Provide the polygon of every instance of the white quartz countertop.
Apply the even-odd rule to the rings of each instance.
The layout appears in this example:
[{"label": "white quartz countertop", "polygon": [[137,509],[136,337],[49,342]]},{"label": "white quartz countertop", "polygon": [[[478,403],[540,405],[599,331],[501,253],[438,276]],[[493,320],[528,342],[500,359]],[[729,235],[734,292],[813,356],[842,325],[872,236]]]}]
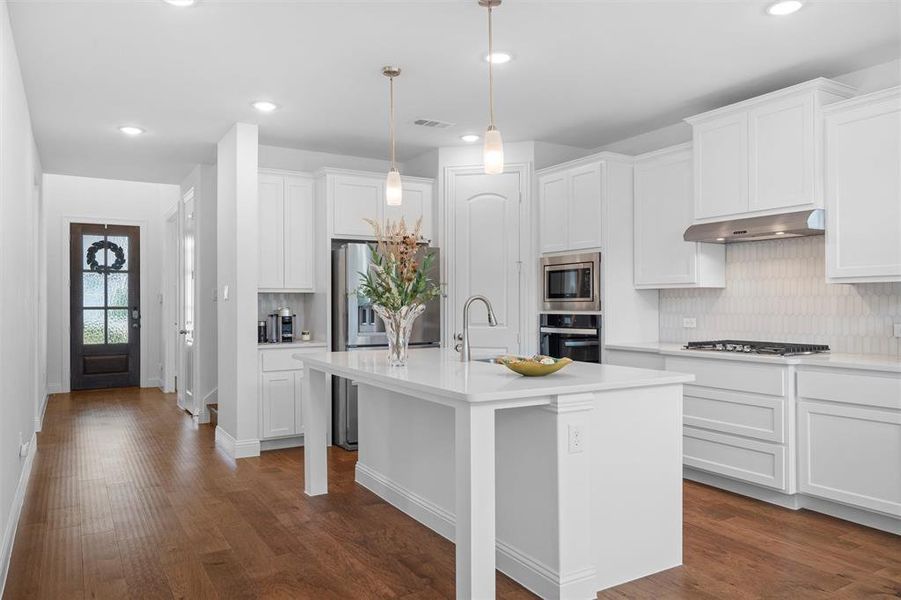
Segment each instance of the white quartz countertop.
[{"label": "white quartz countertop", "polygon": [[285,342],[269,343],[259,343],[258,348],[262,350],[267,349],[294,348],[296,349],[309,348],[323,348],[327,347],[327,343],[323,341],[310,340],[312,341]]},{"label": "white quartz countertop", "polygon": [[502,365],[475,361],[462,363],[457,353],[451,350],[435,348],[410,350],[407,365],[403,367],[388,367],[385,349],[371,351],[333,352],[302,356],[305,366],[373,385],[390,388],[414,395],[424,393],[471,403],[500,401],[633,388],[689,383],[695,378],[689,374],[606,365],[576,362],[553,374],[543,377],[526,377],[516,374]]},{"label": "white quartz countertop", "polygon": [[901,373],[901,356],[836,353],[827,353],[786,357],[726,352],[684,350],[682,344],[676,343],[641,342],[606,344],[608,350],[635,351],[669,355],[739,361],[797,365],[816,367],[856,369]]}]

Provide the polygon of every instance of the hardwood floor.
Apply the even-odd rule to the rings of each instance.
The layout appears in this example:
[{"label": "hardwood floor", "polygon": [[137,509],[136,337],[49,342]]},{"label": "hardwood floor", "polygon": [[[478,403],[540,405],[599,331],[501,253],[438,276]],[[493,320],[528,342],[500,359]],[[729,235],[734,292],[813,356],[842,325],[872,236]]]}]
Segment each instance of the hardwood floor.
[{"label": "hardwood floor", "polygon": [[[112,598],[382,598],[425,599],[454,597],[454,546],[352,482],[355,455],[335,448],[329,455],[330,495],[311,499],[302,494],[302,450],[269,451],[261,457],[233,462],[214,448],[213,427],[195,427],[187,415],[175,407],[174,398],[153,390],[126,389],[56,395],[50,401],[16,538],[4,599]],[[810,512],[785,510],[697,484],[685,482],[684,566],[602,592],[599,599],[892,598],[901,597],[901,538]],[[498,597],[506,599],[533,598],[530,593],[498,573]]]}]

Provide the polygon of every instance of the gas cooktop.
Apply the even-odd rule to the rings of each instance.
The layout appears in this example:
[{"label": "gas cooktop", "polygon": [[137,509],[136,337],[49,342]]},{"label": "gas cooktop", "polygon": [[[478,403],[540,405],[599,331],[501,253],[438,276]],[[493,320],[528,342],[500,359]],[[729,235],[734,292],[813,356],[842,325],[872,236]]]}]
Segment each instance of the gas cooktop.
[{"label": "gas cooktop", "polygon": [[689,350],[696,350],[745,353],[755,354],[785,356],[814,354],[830,351],[829,345],[805,344],[732,340],[715,340],[709,341],[688,342],[683,348]]}]

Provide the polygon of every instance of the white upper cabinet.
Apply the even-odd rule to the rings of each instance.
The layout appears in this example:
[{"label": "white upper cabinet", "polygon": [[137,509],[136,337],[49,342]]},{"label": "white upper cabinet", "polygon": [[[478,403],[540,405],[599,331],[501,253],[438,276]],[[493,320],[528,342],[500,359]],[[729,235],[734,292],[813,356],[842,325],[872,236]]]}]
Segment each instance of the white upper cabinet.
[{"label": "white upper cabinet", "polygon": [[694,126],[694,160],[697,176],[695,184],[695,214],[700,218],[739,214],[748,211],[748,173],[747,114],[736,114],[710,120]]},{"label": "white upper cabinet", "polygon": [[545,253],[600,248],[603,243],[604,193],[603,183],[604,156],[595,156],[542,170],[538,175],[538,196],[541,252]]},{"label": "white upper cabinet", "polygon": [[701,222],[729,218],[775,214],[823,206],[822,126],[822,106],[853,96],[854,88],[823,78],[814,80],[686,119],[693,127],[695,189],[694,220]]},{"label": "white upper cabinet", "polygon": [[649,288],[725,287],[725,245],[711,244],[684,241],[683,232],[693,221],[693,158],[691,144],[683,144],[636,157],[634,165],[634,284],[636,288]]},{"label": "white upper cabinet", "polygon": [[901,134],[901,86],[830,106],[825,112],[826,186],[826,278],[832,282],[901,282]]},{"label": "white upper cabinet", "polygon": [[258,288],[267,291],[287,291],[306,292],[314,290],[314,266],[315,262],[314,241],[314,180],[306,175],[285,173],[273,171],[264,171],[259,174],[258,217]]},{"label": "white upper cabinet", "polygon": [[540,176],[538,181],[539,189],[539,197],[541,252],[546,253],[563,251],[567,249],[567,213],[565,209],[568,195],[568,178],[566,172],[558,172]]},{"label": "white upper cabinet", "polygon": [[434,181],[430,179],[403,176],[403,204],[399,207],[389,207],[385,205],[385,173],[358,172],[333,169],[324,169],[322,173],[327,206],[331,216],[331,236],[336,238],[373,239],[372,227],[366,220],[381,222],[387,220],[398,221],[402,216],[409,228],[413,227],[418,220],[422,219],[422,237],[432,240],[432,209]]},{"label": "white upper cabinet", "polygon": [[284,221],[283,217],[285,202],[284,196],[285,182],[283,176],[260,173],[258,183],[259,188],[258,199],[258,287],[277,289],[283,287],[284,281]]}]

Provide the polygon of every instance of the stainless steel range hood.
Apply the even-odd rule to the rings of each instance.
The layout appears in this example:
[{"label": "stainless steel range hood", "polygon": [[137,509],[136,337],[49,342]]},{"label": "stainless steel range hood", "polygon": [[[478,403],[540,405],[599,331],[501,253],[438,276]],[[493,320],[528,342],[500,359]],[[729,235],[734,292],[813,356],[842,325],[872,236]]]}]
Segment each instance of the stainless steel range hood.
[{"label": "stainless steel range hood", "polygon": [[755,217],[693,225],[686,230],[683,236],[685,241],[720,243],[755,241],[818,235],[823,235],[825,231],[825,217],[823,209],[812,209],[803,211],[769,216]]}]

